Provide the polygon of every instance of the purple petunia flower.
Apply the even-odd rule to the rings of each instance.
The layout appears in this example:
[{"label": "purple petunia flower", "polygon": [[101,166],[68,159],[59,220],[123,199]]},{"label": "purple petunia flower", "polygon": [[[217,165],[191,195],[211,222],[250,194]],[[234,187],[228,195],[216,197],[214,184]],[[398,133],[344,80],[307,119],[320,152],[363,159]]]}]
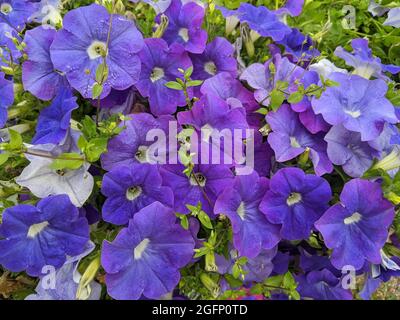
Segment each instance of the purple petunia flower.
[{"label": "purple petunia flower", "polygon": [[27,31],[25,35],[24,41],[26,45],[26,52],[28,56],[28,60],[23,63],[22,70],[22,77],[24,88],[40,99],[45,100],[50,100],[55,97],[61,86],[68,86],[67,82],[64,76],[55,70],[50,57],[50,47],[58,31],[50,28],[38,27],[37,28]]},{"label": "purple petunia flower", "polygon": [[141,1],[148,4],[155,10],[156,14],[159,14],[165,12],[171,4],[172,0],[129,0],[130,2],[137,3]]},{"label": "purple petunia flower", "polygon": [[[169,126],[169,122],[174,119],[170,116],[162,116],[158,118],[154,118],[151,114],[143,113],[131,115],[132,120],[121,123],[121,126],[126,127],[119,135],[111,139],[108,144],[108,150],[101,158],[102,167],[106,170],[112,170],[115,166],[124,165],[131,166],[129,165],[136,163],[151,163],[156,159],[153,159],[153,155],[149,154],[149,147],[155,142],[152,140],[148,140],[147,135],[150,130],[159,129],[166,133],[168,132]],[[166,155],[169,150],[157,150],[161,153]]]},{"label": "purple petunia flower", "polygon": [[172,0],[171,4],[165,13],[169,20],[168,26],[163,35],[163,37],[170,45],[173,43],[179,43],[183,45],[186,51],[193,53],[202,53],[206,47],[207,37],[207,32],[201,29],[205,13],[204,8],[193,2],[188,3],[183,5],[181,0]]},{"label": "purple petunia flower", "polygon": [[57,269],[61,267],[66,261],[66,255],[73,256],[78,255],[84,251],[85,244],[89,241],[89,227],[86,219],[79,217],[79,212],[66,195],[60,195],[46,198],[40,201],[36,207],[29,205],[19,205],[5,210],[3,214],[0,230],[0,262],[5,268],[15,272],[20,272],[25,270],[30,276],[36,276],[40,275],[44,266],[49,265]]},{"label": "purple petunia flower", "polygon": [[[385,96],[388,87],[384,81],[379,79],[373,80],[368,80],[356,75],[351,76],[340,73],[332,73],[330,79],[339,83],[339,87],[330,87],[323,93],[319,99],[315,98],[312,101],[313,110],[318,114],[322,114],[324,120],[330,124],[335,125],[341,124],[348,130],[361,133],[361,141],[367,141],[372,140],[378,137],[381,133],[384,127],[385,122],[394,124],[398,122],[393,105]],[[379,108],[375,107],[379,104]]]},{"label": "purple petunia flower", "polygon": [[78,108],[76,101],[76,96],[75,98],[69,88],[61,88],[59,92],[49,107],[46,108],[41,111],[39,116],[36,128],[36,135],[33,137],[32,144],[57,144],[62,143],[65,139],[70,126],[71,115],[72,111]]},{"label": "purple petunia flower", "polygon": [[[110,15],[105,7],[95,4],[91,5],[72,10],[65,15],[62,29],[58,31],[50,50],[52,60],[56,69],[64,72],[71,86],[77,90],[86,98],[92,98],[92,89],[96,82],[96,71],[99,65],[105,61],[109,70],[108,77],[103,85],[102,98],[106,97],[112,89],[124,90],[136,83],[140,74],[140,60],[137,54],[143,48],[143,37],[132,22],[118,15]],[[112,19],[111,29],[110,23]]]},{"label": "purple petunia flower", "polygon": [[277,41],[276,43],[283,45],[287,54],[292,58],[292,60],[296,62],[300,60],[303,61],[308,61],[320,55],[320,52],[316,49],[312,39],[310,36],[302,34],[297,28],[293,28],[290,34],[286,35],[281,41]]},{"label": "purple petunia flower", "polygon": [[319,219],[327,208],[332,196],[332,192],[328,183],[325,179],[314,175],[304,173],[301,169],[295,168],[285,168],[280,170],[271,178],[269,192],[268,190],[260,205],[260,209],[271,223],[282,225],[280,232],[282,238],[290,240],[298,240],[308,238],[315,222]]},{"label": "purple petunia flower", "polygon": [[170,188],[162,186],[162,179],[157,167],[149,164],[138,164],[136,163],[129,166],[118,166],[114,168],[109,172],[104,175],[101,191],[103,195],[107,197],[102,209],[103,219],[108,222],[118,225],[124,225],[139,211],[145,207],[157,201],[168,207],[173,207],[174,198],[172,190]]},{"label": "purple petunia flower", "polygon": [[304,4],[304,0],[287,0],[286,2],[285,0],[285,5],[277,10],[273,12],[279,16],[285,15],[289,15],[293,17],[298,16],[300,15],[303,9]]},{"label": "purple petunia flower", "polygon": [[391,26],[396,28],[400,28],[400,7],[396,7],[389,10],[388,14],[388,18],[383,22],[383,25],[387,26]]},{"label": "purple petunia flower", "polygon": [[233,55],[235,50],[232,44],[226,39],[222,37],[216,37],[213,41],[208,44],[207,45],[203,53],[199,54],[191,54],[190,56],[193,63],[194,69],[193,73],[191,77],[196,80],[205,80],[214,76],[222,72],[226,72],[232,75],[233,78],[236,78],[237,74],[237,62]]},{"label": "purple petunia flower", "polygon": [[22,55],[20,51],[16,46],[12,39],[14,38],[21,42],[21,39],[17,31],[10,26],[6,23],[3,23],[1,17],[0,18],[0,66],[8,66],[12,62],[17,64],[18,60]]},{"label": "purple petunia flower", "polygon": [[186,106],[186,100],[182,91],[167,88],[165,84],[170,81],[174,81],[178,78],[182,78],[183,76],[178,69],[186,70],[192,65],[191,61],[183,47],[179,44],[175,43],[168,47],[168,44],[162,39],[153,38],[145,40],[145,46],[139,54],[142,64],[140,79],[135,86],[143,97],[148,97],[151,110],[154,115],[159,115],[172,114],[176,112],[177,106]]},{"label": "purple petunia flower", "polygon": [[326,173],[329,173],[334,169],[326,153],[326,143],[323,139],[323,134],[312,134],[308,132],[300,122],[297,114],[287,105],[283,105],[275,112],[271,112],[265,117],[273,132],[268,135],[268,141],[275,154],[277,162],[284,162],[293,159],[301,154],[308,149],[310,150],[310,157],[313,163],[315,171],[317,175],[322,175]]},{"label": "purple petunia flower", "polygon": [[400,66],[392,65],[386,65],[381,63],[381,59],[373,56],[372,51],[368,46],[368,40],[360,38],[352,39],[351,45],[354,51],[353,53],[349,53],[341,47],[337,47],[334,53],[337,57],[341,58],[345,61],[347,65],[354,67],[353,75],[354,74],[361,76],[368,79],[372,76],[377,78],[388,79],[383,72],[388,72],[394,74],[400,73]]},{"label": "purple petunia flower", "polygon": [[352,265],[357,270],[361,269],[366,261],[376,264],[380,264],[382,259],[380,252],[388,237],[388,228],[392,222],[394,217],[394,207],[390,202],[383,198],[381,187],[379,183],[360,179],[353,179],[345,185],[340,196],[340,203],[336,204],[326,211],[324,215],[315,223],[316,228],[322,233],[326,246],[333,250],[331,257],[331,261],[334,266],[339,269],[346,265]]},{"label": "purple petunia flower", "polygon": [[175,211],[184,214],[190,213],[186,205],[198,206],[199,201],[202,205],[202,210],[206,212],[208,215],[213,216],[215,202],[220,193],[227,187],[231,185],[234,179],[233,173],[228,166],[222,165],[195,165],[192,173],[189,178],[184,172],[185,168],[183,165],[177,164],[179,165],[164,165],[160,167],[160,172],[163,179],[163,185],[169,186],[173,190],[174,194]]},{"label": "purple petunia flower", "polygon": [[302,298],[311,298],[315,300],[352,300],[353,296],[351,290],[343,288],[340,279],[339,279],[327,269],[325,269],[318,271],[311,271],[306,275],[302,275],[295,278],[298,283],[297,289],[300,294]]},{"label": "purple petunia flower", "polygon": [[151,299],[158,299],[173,290],[180,280],[179,269],[183,267],[190,262],[193,255],[195,242],[189,231],[184,230],[180,225],[176,224],[176,216],[172,210],[157,202],[137,213],[129,223],[128,227],[123,229],[112,243],[104,241],[101,260],[106,273],[106,281],[108,292],[114,299],[138,299],[142,296]]},{"label": "purple petunia flower", "polygon": [[378,158],[380,153],[378,151],[371,147],[369,143],[361,141],[361,134],[357,132],[352,132],[345,129],[342,125],[332,127],[325,137],[325,141],[327,142],[327,153],[329,158],[333,164],[342,166],[344,171],[351,177],[360,177],[370,168],[373,163],[374,158]]},{"label": "purple petunia flower", "polygon": [[237,176],[231,186],[227,187],[218,197],[214,209],[214,213],[226,215],[231,221],[233,232],[233,242],[240,255],[252,258],[258,257],[262,249],[273,249],[281,239],[279,232],[279,226],[271,224],[260,210],[259,207],[261,201],[269,187],[269,183],[268,179],[259,177],[254,171],[251,175],[243,176]]},{"label": "purple petunia flower", "polygon": [[27,0],[0,0],[0,21],[5,22],[18,31],[22,31],[25,27],[25,25],[29,20],[30,16],[37,10],[38,5]]},{"label": "purple petunia flower", "polygon": [[257,7],[247,3],[241,3],[239,8],[236,10],[227,10],[224,8],[219,8],[224,16],[225,17],[236,16],[241,23],[247,23],[251,29],[255,31],[262,36],[266,37],[270,37],[277,42],[281,40],[292,31],[290,28],[279,20],[277,15],[273,12],[268,9],[264,6],[259,6]]},{"label": "purple petunia flower", "polygon": [[7,116],[8,118],[7,111],[8,107],[13,104],[14,100],[14,91],[13,82],[10,80],[6,79],[4,73],[0,72],[0,129],[4,126],[7,121]]}]

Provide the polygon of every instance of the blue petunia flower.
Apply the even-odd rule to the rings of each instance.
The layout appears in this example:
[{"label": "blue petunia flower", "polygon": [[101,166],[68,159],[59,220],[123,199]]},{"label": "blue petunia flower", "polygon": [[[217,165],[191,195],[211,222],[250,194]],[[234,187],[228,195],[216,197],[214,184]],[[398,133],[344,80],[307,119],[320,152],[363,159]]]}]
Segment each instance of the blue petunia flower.
[{"label": "blue petunia flower", "polygon": [[45,266],[52,266],[57,269],[63,266],[66,260],[66,256],[75,256],[81,254],[84,250],[85,245],[89,239],[89,228],[87,220],[79,216],[79,212],[66,195],[50,196],[42,200],[36,206],[26,205],[19,205],[5,210],[3,214],[0,230],[0,262],[5,268],[14,272],[26,271],[30,276],[38,276],[42,274],[42,268]]},{"label": "blue petunia flower", "polygon": [[38,8],[38,4],[27,0],[0,0],[0,22],[5,22],[18,31],[22,31],[25,27],[25,24],[29,21],[31,16]]},{"label": "blue petunia flower", "polygon": [[22,41],[16,30],[6,23],[2,22],[0,17],[0,66],[9,66],[10,62],[18,63],[18,60],[22,55],[19,49],[18,49],[13,41],[13,37],[19,41]]},{"label": "blue petunia flower", "polygon": [[14,89],[13,82],[5,77],[4,73],[0,72],[0,128],[2,128],[5,124],[7,120],[8,115],[7,112],[8,107],[13,104],[14,100]]},{"label": "blue petunia flower", "polygon": [[194,251],[195,242],[189,231],[184,230],[176,221],[176,216],[172,210],[157,202],[139,211],[131,220],[127,228],[123,229],[112,243],[105,241],[103,244],[101,261],[106,273],[106,281],[108,293],[115,299],[136,300],[143,296],[150,299],[158,299],[172,291],[179,282],[180,278],[179,269],[184,267],[191,261]]}]

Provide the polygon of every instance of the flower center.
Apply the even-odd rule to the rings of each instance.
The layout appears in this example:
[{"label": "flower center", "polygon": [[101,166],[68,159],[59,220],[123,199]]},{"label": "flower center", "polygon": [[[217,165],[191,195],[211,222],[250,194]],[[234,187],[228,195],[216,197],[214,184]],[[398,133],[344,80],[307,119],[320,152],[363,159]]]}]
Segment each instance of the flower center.
[{"label": "flower center", "polygon": [[204,68],[205,71],[209,74],[213,76],[217,74],[217,68],[214,62],[212,61],[208,61],[210,62],[205,63]]},{"label": "flower center", "polygon": [[293,148],[300,148],[301,146],[297,140],[296,137],[292,137],[294,136],[290,137],[290,143]]},{"label": "flower center", "polygon": [[344,223],[347,225],[353,224],[359,222],[361,220],[362,216],[360,213],[356,212],[351,215],[351,216],[344,219]]},{"label": "flower center", "polygon": [[60,170],[56,170],[56,172],[59,176],[63,177],[66,173],[65,170],[64,170],[58,169]]},{"label": "flower center", "polygon": [[0,12],[5,15],[7,15],[13,11],[13,9],[11,5],[12,4],[6,3],[2,3],[0,7]]},{"label": "flower center", "polygon": [[206,183],[206,177],[201,173],[195,173],[191,175],[190,179],[190,183],[192,186],[196,186],[205,187]]},{"label": "flower center", "polygon": [[147,238],[144,238],[134,249],[134,259],[137,260],[141,259],[142,256],[144,252],[148,246],[150,242],[151,241]]},{"label": "flower center", "polygon": [[188,42],[189,38],[189,36],[188,29],[186,28],[182,28],[178,31],[180,32],[178,33],[181,38],[182,38],[184,42]]},{"label": "flower center", "polygon": [[87,52],[88,56],[93,60],[101,57],[105,57],[108,53],[107,51],[107,47],[106,43],[99,41],[95,41],[88,47]]},{"label": "flower center", "polygon": [[241,220],[245,220],[246,212],[245,203],[243,202],[241,202],[236,212],[237,212],[237,213],[241,219]]},{"label": "flower center", "polygon": [[287,199],[287,201],[286,201],[289,206],[292,206],[298,203],[302,200],[302,197],[300,193],[294,192],[292,193],[291,193]]},{"label": "flower center", "polygon": [[32,239],[34,238],[48,226],[50,224],[46,221],[40,223],[31,225],[28,231],[27,236],[27,237]]},{"label": "flower center", "polygon": [[156,67],[152,70],[151,76],[150,74],[150,79],[153,83],[161,79],[165,76],[164,70],[162,68]]},{"label": "flower center", "polygon": [[361,114],[360,110],[349,110],[345,109],[344,112],[349,115],[353,118],[355,118],[355,119],[360,117],[361,115]]},{"label": "flower center", "polygon": [[148,148],[147,146],[140,146],[135,154],[135,158],[141,163],[145,163],[148,162],[147,154]]},{"label": "flower center", "polygon": [[126,198],[130,201],[132,201],[139,197],[142,193],[142,188],[139,186],[134,186],[132,187],[127,189],[126,194]]}]

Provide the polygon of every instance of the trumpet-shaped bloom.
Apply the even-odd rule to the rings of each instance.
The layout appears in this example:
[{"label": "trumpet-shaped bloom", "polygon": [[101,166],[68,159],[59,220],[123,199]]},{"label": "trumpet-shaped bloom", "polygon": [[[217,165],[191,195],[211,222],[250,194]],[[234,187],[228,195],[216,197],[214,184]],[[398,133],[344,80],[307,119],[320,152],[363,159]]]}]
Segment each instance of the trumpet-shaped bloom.
[{"label": "trumpet-shaped bloom", "polygon": [[29,20],[32,14],[37,10],[38,6],[36,3],[32,3],[32,1],[24,0],[0,0],[0,20],[5,22],[18,31],[22,31],[25,27],[25,25]]},{"label": "trumpet-shaped bloom", "polygon": [[105,7],[95,4],[72,10],[65,15],[63,22],[63,28],[57,34],[51,46],[50,52],[55,68],[65,73],[68,80],[72,87],[77,90],[86,98],[91,98],[93,89],[96,82],[96,72],[99,65],[105,61],[108,68],[108,76],[103,84],[102,99],[110,93],[111,88],[118,90],[125,90],[137,82],[140,75],[140,60],[137,54],[143,47],[143,37],[132,22],[119,15],[110,15]]},{"label": "trumpet-shaped bloom", "polygon": [[57,269],[63,266],[66,260],[67,256],[75,256],[81,254],[85,249],[85,245],[89,239],[89,228],[87,220],[79,216],[79,212],[66,195],[59,195],[46,198],[40,201],[37,206],[25,205],[20,205],[4,210],[0,232],[0,263],[6,268],[14,272],[20,272],[25,270],[30,276],[38,276],[42,274],[42,268],[47,265],[52,266]]},{"label": "trumpet-shaped bloom", "polygon": [[158,299],[173,290],[180,280],[180,274],[179,269],[188,264],[192,259],[195,242],[189,231],[184,230],[176,221],[176,216],[172,210],[157,202],[137,213],[129,222],[129,226],[121,231],[113,242],[104,241],[102,251],[102,264],[106,272],[106,281],[108,292],[114,299],[129,299],[136,300],[143,296],[150,299]]},{"label": "trumpet-shaped bloom", "polygon": [[388,229],[394,218],[394,207],[390,202],[383,198],[381,187],[379,183],[360,179],[353,179],[345,185],[340,196],[340,202],[329,208],[319,220],[315,224],[316,228],[321,232],[324,238],[325,245],[332,250],[331,261],[334,266],[339,269],[346,265],[352,265],[357,270],[361,269],[366,261],[375,264],[380,264],[382,260],[380,252],[388,237]]}]

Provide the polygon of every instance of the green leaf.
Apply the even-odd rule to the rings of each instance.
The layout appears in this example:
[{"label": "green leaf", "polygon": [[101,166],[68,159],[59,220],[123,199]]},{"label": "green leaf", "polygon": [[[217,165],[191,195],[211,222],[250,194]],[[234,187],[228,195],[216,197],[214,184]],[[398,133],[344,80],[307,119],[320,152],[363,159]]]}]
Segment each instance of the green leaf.
[{"label": "green leaf", "polygon": [[239,266],[236,264],[234,264],[232,268],[232,274],[235,279],[238,279],[239,278],[241,274],[241,270]]},{"label": "green leaf", "polygon": [[189,228],[189,221],[187,216],[186,215],[182,215],[180,218],[181,222],[181,226],[186,230],[190,229]]},{"label": "green leaf", "polygon": [[9,129],[10,141],[8,145],[7,149],[12,150],[17,150],[21,149],[22,145],[23,145],[23,141],[22,137],[20,133],[11,129]]},{"label": "green leaf", "polygon": [[296,93],[293,93],[289,96],[288,101],[290,103],[297,103],[303,100],[304,95],[303,94],[299,92],[294,92]]},{"label": "green leaf", "polygon": [[276,287],[280,287],[283,281],[283,275],[278,275],[266,279],[264,282],[265,285],[270,286]]},{"label": "green leaf", "polygon": [[0,166],[7,162],[7,161],[9,158],[10,157],[10,153],[8,152],[2,152],[4,153],[0,153]]},{"label": "green leaf", "polygon": [[198,213],[198,217],[202,225],[208,229],[213,229],[213,225],[212,225],[210,217],[203,211],[201,211]]},{"label": "green leaf", "polygon": [[165,86],[168,88],[175,90],[183,90],[183,86],[180,84],[176,82],[172,81],[170,82],[165,83]]},{"label": "green leaf", "polygon": [[92,97],[93,99],[97,99],[102,94],[103,90],[103,86],[101,84],[97,83],[93,86],[92,93]]},{"label": "green leaf", "polygon": [[284,275],[283,280],[283,287],[289,289],[291,291],[296,289],[297,288],[297,284],[294,277],[293,276],[290,272],[288,272]]},{"label": "green leaf", "polygon": [[76,153],[65,153],[60,155],[58,159],[55,159],[51,165],[51,168],[55,170],[59,170],[68,169],[75,170],[79,168],[84,164],[84,160],[82,156],[80,154]]},{"label": "green leaf", "polygon": [[185,79],[189,80],[193,73],[193,66],[190,66],[184,73],[184,75]]},{"label": "green leaf", "polygon": [[192,81],[188,81],[186,84],[187,87],[192,87],[199,86],[204,82],[201,80],[190,80]]},{"label": "green leaf", "polygon": [[86,115],[84,119],[81,122],[81,130],[85,136],[86,138],[90,138],[98,136],[97,135],[97,126],[95,122],[92,118],[87,115]]},{"label": "green leaf", "polygon": [[107,65],[108,64],[102,63],[97,67],[96,72],[96,76],[95,78],[97,83],[102,84],[107,80],[109,72],[109,69]]},{"label": "green leaf", "polygon": [[89,162],[95,162],[99,160],[101,155],[105,152],[107,151],[107,147],[108,139],[106,138],[100,138],[102,137],[98,138],[91,139],[85,149],[85,153],[86,157]]},{"label": "green leaf", "polygon": [[272,110],[276,111],[283,103],[285,99],[285,94],[282,92],[276,89],[274,89],[271,93],[271,100],[270,105],[272,109]]}]

